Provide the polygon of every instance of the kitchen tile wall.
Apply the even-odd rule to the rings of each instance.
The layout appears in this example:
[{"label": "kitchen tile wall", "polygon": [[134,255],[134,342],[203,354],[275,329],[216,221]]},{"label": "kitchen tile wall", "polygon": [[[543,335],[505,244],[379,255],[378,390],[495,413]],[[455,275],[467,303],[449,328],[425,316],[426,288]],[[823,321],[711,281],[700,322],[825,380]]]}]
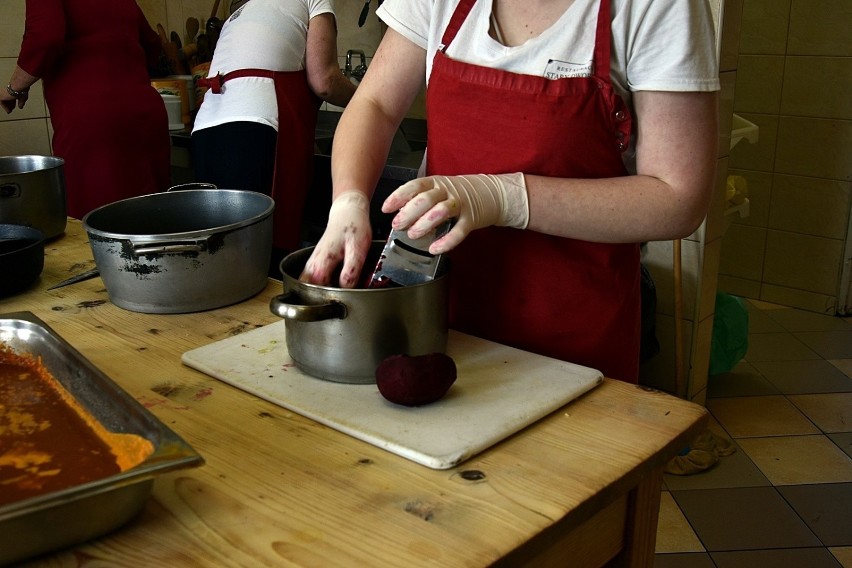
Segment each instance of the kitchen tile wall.
[{"label": "kitchen tile wall", "polygon": [[734,111],[759,126],[759,141],[756,145],[741,144],[730,152],[730,172],[747,178],[751,215],[734,223],[723,241],[718,287],[733,294],[832,315],[848,309],[849,282],[841,281],[844,264],[852,262],[849,239],[852,201],[852,60],[849,24],[852,19],[852,3],[846,0],[744,0],[742,32]]}]

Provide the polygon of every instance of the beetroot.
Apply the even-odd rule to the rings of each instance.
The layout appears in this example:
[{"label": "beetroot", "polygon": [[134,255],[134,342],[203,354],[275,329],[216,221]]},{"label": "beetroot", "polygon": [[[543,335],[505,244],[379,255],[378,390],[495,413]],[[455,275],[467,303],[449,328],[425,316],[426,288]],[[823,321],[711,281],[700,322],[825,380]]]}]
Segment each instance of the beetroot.
[{"label": "beetroot", "polygon": [[455,381],[457,376],[456,366],[452,358],[442,352],[418,356],[394,355],[382,360],[376,371],[376,384],[382,396],[391,402],[406,406],[419,406],[435,402],[444,396]]}]

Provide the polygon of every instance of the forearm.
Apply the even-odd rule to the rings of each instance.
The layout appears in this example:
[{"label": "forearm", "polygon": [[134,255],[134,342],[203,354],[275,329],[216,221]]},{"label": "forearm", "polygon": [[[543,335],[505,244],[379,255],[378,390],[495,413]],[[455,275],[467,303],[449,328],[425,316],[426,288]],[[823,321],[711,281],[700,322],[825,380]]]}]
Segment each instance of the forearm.
[{"label": "forearm", "polygon": [[685,197],[663,181],[653,177],[640,175],[600,179],[563,179],[526,175],[530,214],[528,230],[594,242],[616,243],[674,239],[688,236],[700,225],[707,208],[708,193],[703,191],[693,197]]},{"label": "forearm", "polygon": [[373,59],[370,69],[343,114],[336,130],[332,153],[332,176],[335,195],[350,190],[357,190],[371,196],[384,167],[393,137],[401,121],[422,86],[425,75],[425,51],[388,29]]},{"label": "forearm", "polygon": [[23,70],[20,66],[16,65],[8,82],[12,89],[16,91],[27,91],[34,83],[38,81],[38,77],[36,77]]},{"label": "forearm", "polygon": [[604,179],[563,179],[526,176],[530,208],[529,229],[555,235],[599,242],[639,242],[651,240],[668,240],[688,236],[699,226],[706,214],[714,187],[718,137],[717,99],[715,93],[636,92],[634,96],[637,121],[636,163],[637,175]]},{"label": "forearm", "polygon": [[334,195],[353,190],[361,191],[370,199],[386,162],[393,135],[398,124],[381,112],[381,110],[365,95],[357,91],[350,104],[344,112],[336,129],[332,150],[332,176]]}]

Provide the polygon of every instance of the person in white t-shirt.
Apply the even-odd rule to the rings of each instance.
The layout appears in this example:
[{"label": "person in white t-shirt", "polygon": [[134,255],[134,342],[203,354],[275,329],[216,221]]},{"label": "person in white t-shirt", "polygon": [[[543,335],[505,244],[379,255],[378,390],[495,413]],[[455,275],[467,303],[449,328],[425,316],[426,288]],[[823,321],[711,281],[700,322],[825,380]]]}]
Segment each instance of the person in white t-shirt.
[{"label": "person in white t-shirt", "polygon": [[713,18],[707,0],[386,0],[378,14],[389,27],[364,80],[338,125],[332,152],[333,198],[328,225],[300,278],[325,285],[342,263],[338,286],[351,287],[357,284],[371,240],[368,204],[395,129],[425,82],[428,137],[424,176],[403,185],[384,201],[383,212],[396,213],[391,225],[417,239],[450,217],[456,221],[451,231],[431,245],[430,253],[451,256],[450,326],[454,329],[515,347],[599,369],[608,377],[638,382],[640,330],[640,241],[679,239],[692,233],[705,217],[713,185],[716,156],[718,71]]},{"label": "person in white t-shirt", "polygon": [[252,0],[239,7],[225,22],[214,53],[207,79],[200,82],[209,87],[195,119],[192,135],[192,152],[196,181],[215,183],[219,188],[252,190],[270,195],[275,199],[274,228],[275,265],[279,257],[299,247],[302,215],[310,180],[315,128],[320,101],[346,106],[355,91],[355,86],[341,73],[337,56],[337,28],[331,0]]}]

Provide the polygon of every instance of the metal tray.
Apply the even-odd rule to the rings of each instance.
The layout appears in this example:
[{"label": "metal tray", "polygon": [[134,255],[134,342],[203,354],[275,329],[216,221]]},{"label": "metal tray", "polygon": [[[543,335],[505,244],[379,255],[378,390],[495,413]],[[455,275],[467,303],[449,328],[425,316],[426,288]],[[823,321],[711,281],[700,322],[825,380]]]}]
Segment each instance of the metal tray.
[{"label": "metal tray", "polygon": [[0,342],[20,353],[39,356],[49,372],[91,415],[109,431],[139,435],[153,443],[154,451],[144,461],[124,472],[62,490],[0,506],[0,565],[8,564],[33,556],[76,544],[102,535],[117,528],[131,519],[141,510],[152,490],[155,476],[167,471],[202,465],[205,461],[195,450],[86,359],[44,322],[29,312],[0,314]]}]

